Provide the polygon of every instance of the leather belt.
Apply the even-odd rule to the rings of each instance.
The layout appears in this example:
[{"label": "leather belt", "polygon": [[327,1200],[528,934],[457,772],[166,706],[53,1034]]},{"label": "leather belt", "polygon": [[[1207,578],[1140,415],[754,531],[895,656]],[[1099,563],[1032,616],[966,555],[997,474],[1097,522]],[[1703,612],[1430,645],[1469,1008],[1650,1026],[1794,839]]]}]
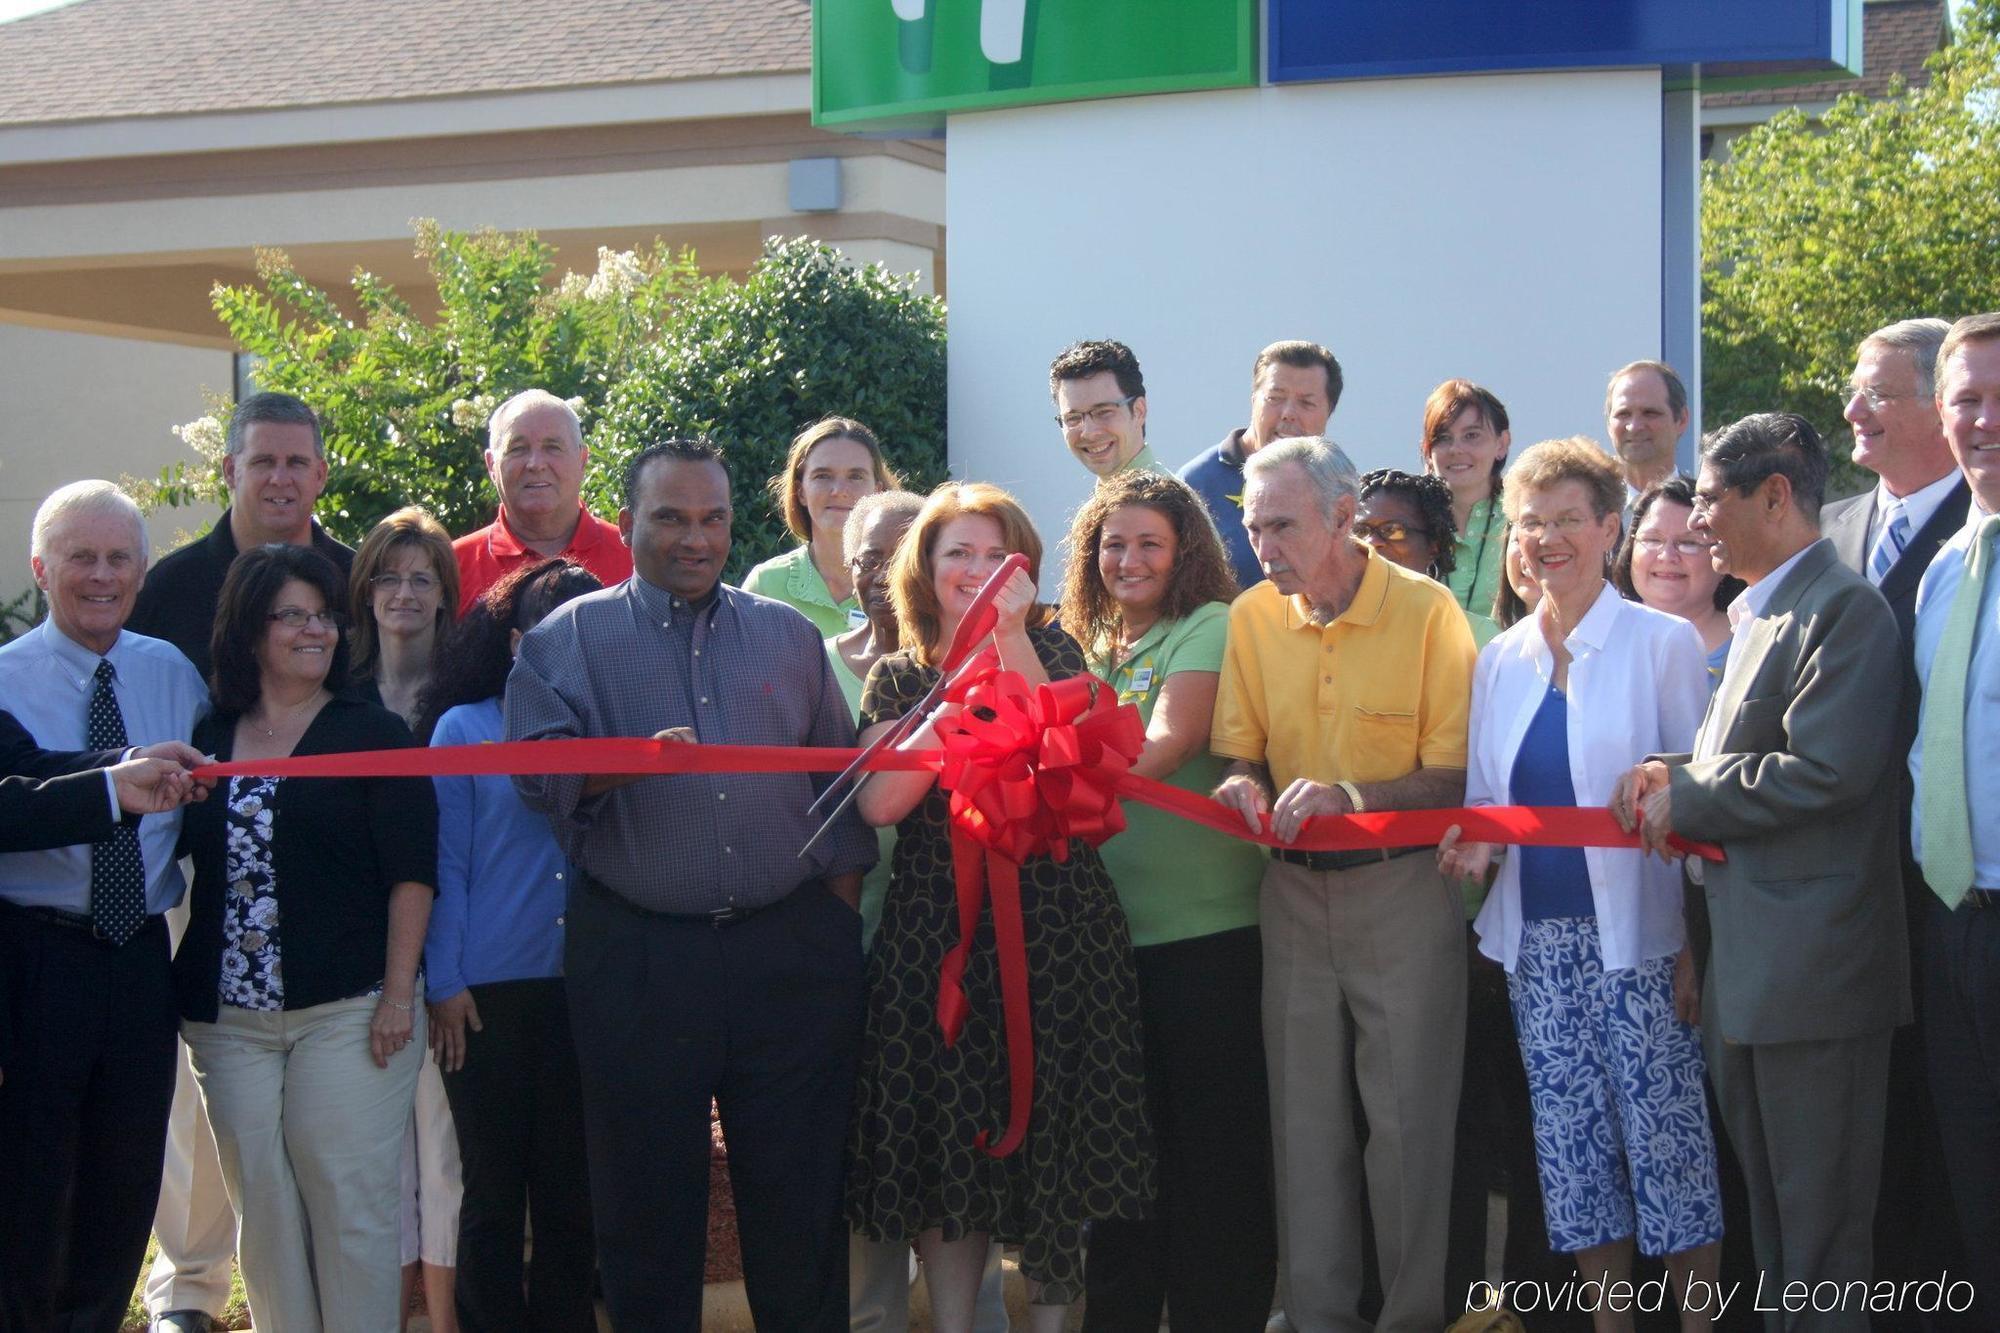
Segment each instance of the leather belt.
[{"label": "leather belt", "polygon": [[[614,906],[646,919],[686,925],[700,925],[719,930],[742,923],[785,902],[791,894],[767,904],[745,907],[734,904],[705,913],[676,913],[660,911],[639,905],[592,879],[585,878],[584,883],[592,892]],[[794,892],[816,881],[807,881],[794,888]]]},{"label": "leather belt", "polygon": [[1432,849],[1424,846],[1402,848],[1315,852],[1281,848],[1270,849],[1273,859],[1320,872],[1345,870],[1374,865]]},{"label": "leather belt", "polygon": [[[98,932],[93,918],[88,913],[76,913],[51,907],[16,905],[16,911],[30,919],[90,936],[94,941],[109,947],[115,947]],[[165,922],[163,916],[156,914],[147,917],[131,938],[135,939],[156,924]]]}]

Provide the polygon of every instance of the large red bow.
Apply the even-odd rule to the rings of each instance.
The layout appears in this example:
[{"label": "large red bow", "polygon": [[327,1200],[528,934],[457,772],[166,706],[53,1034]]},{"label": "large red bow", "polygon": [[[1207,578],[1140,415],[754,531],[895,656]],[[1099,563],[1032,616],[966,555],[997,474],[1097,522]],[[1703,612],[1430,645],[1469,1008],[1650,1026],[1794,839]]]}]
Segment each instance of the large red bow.
[{"label": "large red bow", "polygon": [[1001,669],[990,649],[945,694],[964,708],[935,726],[942,753],[941,786],[948,792],[960,935],[941,966],[937,1013],[947,1046],[955,1044],[969,1012],[963,981],[982,907],[991,896],[1010,1073],[1010,1109],[1007,1130],[995,1146],[981,1129],[976,1145],[996,1157],[1014,1152],[1025,1136],[1034,1090],[1033,1037],[1019,880],[1020,862],[1038,854],[1065,861],[1072,838],[1096,846],[1126,826],[1117,784],[1144,747],[1144,726],[1135,707],[1118,704],[1110,686],[1088,674],[1030,688],[1021,674]]}]

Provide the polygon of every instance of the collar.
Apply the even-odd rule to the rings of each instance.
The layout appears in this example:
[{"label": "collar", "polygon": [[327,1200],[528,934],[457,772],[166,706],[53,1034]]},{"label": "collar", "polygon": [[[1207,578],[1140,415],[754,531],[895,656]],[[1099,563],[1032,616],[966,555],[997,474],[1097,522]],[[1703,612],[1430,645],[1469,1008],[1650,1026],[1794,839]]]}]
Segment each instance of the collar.
[{"label": "collar", "polygon": [[834,600],[812,556],[810,541],[795,548],[787,558],[790,562],[786,577],[787,591],[793,598],[839,610],[845,610],[845,605]]},{"label": "collar", "polygon": [[100,660],[111,660],[116,673],[123,678],[127,655],[126,649],[130,636],[121,631],[108,652],[101,656],[77,643],[61,631],[50,616],[38,627],[45,649],[58,666],[59,674],[80,692],[89,692],[95,688],[95,674]]},{"label": "collar", "polygon": [[[232,562],[239,551],[231,525],[233,506],[226,508],[204,540],[211,552],[225,567]],[[309,520],[309,547],[324,554],[337,545],[314,517]]]},{"label": "collar", "polygon": [[1747,587],[1730,603],[1727,613],[1733,633],[1746,622],[1764,615],[1782,584],[1807,555],[1827,543],[1824,537],[1808,544],[1755,584]]},{"label": "collar", "polygon": [[[492,555],[502,559],[517,558],[532,549],[512,530],[503,504],[499,509],[489,532],[488,545]],[[579,502],[578,510],[579,518],[571,539],[564,549],[564,553],[586,551],[602,543],[603,534],[588,509]]]},{"label": "collar", "polygon": [[1355,542],[1367,557],[1362,579],[1348,606],[1334,620],[1323,626],[1313,620],[1310,606],[1302,593],[1286,597],[1286,627],[1293,629],[1309,628],[1318,631],[1342,624],[1371,627],[1379,618],[1387,600],[1391,577],[1387,561],[1367,545]]},{"label": "collar", "polygon": [[[1149,444],[1143,444],[1141,450],[1109,476],[1114,476],[1135,472],[1158,472],[1162,470]],[[1097,485],[1102,485],[1108,477],[1098,479]]]},{"label": "collar", "polygon": [[1147,652],[1155,650],[1176,622],[1162,616],[1143,634],[1140,639],[1116,654],[1105,653],[1110,671],[1116,671]]},{"label": "collar", "polygon": [[1938,479],[1900,498],[1894,496],[1879,479],[1873,495],[1873,526],[1878,530],[1892,506],[1899,504],[1907,518],[1910,536],[1914,538],[1949,497],[1962,478],[1956,467]]},{"label": "collar", "polygon": [[691,602],[650,583],[636,571],[629,581],[630,594],[638,601],[647,619],[666,628],[671,628],[683,618],[707,616],[712,620],[724,605],[731,605],[735,590],[719,582],[702,598]]},{"label": "collar", "polygon": [[1245,428],[1238,428],[1230,433],[1218,446],[1218,458],[1224,465],[1239,471],[1243,468],[1247,455],[1243,447]]},{"label": "collar", "polygon": [[[1608,581],[1601,581],[1598,595],[1583,618],[1565,637],[1565,646],[1585,646],[1594,651],[1602,651],[1609,642],[1624,600],[1611,586]],[[1544,654],[1548,651],[1545,636],[1538,632],[1532,636]],[[1538,606],[1534,616],[1543,614],[1543,606]]]}]

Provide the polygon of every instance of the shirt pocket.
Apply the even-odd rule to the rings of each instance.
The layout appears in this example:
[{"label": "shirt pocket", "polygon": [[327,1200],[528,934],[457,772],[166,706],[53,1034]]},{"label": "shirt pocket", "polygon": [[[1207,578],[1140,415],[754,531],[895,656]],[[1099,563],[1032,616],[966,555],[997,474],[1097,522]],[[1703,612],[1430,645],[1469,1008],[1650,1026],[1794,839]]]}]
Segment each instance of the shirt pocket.
[{"label": "shirt pocket", "polygon": [[1418,744],[1418,717],[1414,707],[1356,705],[1352,708],[1350,724],[1354,745],[1350,754],[1374,767],[1393,769],[1399,775],[1415,768]]},{"label": "shirt pocket", "polygon": [[1789,700],[1783,696],[1767,696],[1741,701],[1725,736],[1725,750],[1763,752],[1781,748],[1784,737],[1784,719]]}]

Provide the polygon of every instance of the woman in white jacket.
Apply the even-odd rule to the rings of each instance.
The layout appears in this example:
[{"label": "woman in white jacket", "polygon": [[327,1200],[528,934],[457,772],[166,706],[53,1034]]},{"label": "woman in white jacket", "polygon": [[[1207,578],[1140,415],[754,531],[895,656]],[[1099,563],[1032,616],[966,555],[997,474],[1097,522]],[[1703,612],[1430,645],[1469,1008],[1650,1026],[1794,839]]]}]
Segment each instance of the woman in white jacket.
[{"label": "woman in white jacket", "polygon": [[[1504,964],[1531,1097],[1539,1171],[1551,1247],[1574,1255],[1585,1278],[1629,1279],[1634,1245],[1664,1259],[1677,1293],[1716,1276],[1722,1225],[1678,869],[1628,849],[1519,848],[1503,857],[1493,845],[1459,842],[1454,834],[1440,846],[1440,866],[1450,876],[1483,877],[1498,860],[1496,881],[1475,924],[1482,952]],[[1619,534],[1624,485],[1615,465],[1593,441],[1579,438],[1536,444],[1511,469],[1505,500],[1528,569],[1544,590],[1538,609],[1484,647],[1476,670],[1470,730],[1467,805],[1602,806],[1619,774],[1648,753],[1689,751],[1708,699],[1704,649],[1690,623],[1624,600],[1605,577]],[[1630,1315],[1600,1308],[1594,1316],[1598,1330],[1630,1329]],[[1707,1327],[1709,1315],[1683,1311],[1683,1328]]]}]

